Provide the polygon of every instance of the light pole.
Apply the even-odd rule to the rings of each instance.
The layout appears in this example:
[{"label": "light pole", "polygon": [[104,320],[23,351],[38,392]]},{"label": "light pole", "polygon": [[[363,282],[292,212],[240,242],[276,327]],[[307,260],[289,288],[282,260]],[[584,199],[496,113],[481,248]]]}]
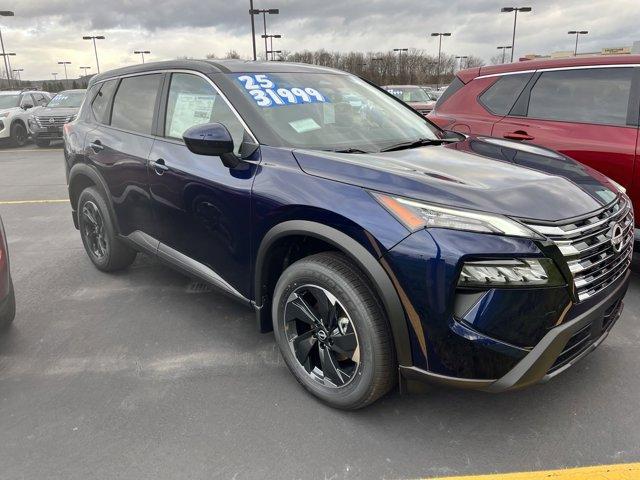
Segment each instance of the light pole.
[{"label": "light pole", "polygon": [[91,67],[89,66],[83,66],[79,67],[79,68],[84,71],[84,76],[87,76],[87,70],[91,69]]},{"label": "light pole", "polygon": [[58,73],[56,72],[52,72],[51,74],[53,77],[54,82],[57,81],[57,77]]},{"label": "light pole", "polygon": [[497,48],[498,50],[502,50],[502,62],[500,63],[504,64],[505,62],[505,53],[507,49],[512,49],[512,46],[498,46]]},{"label": "light pole", "polygon": [[[402,58],[402,52],[403,52],[407,53],[409,49],[407,48],[393,48],[393,52],[398,52],[398,64],[399,80],[401,83],[402,79],[402,73],[403,69]],[[410,84],[410,79],[409,82]]]},{"label": "light pole", "polygon": [[[9,65],[9,61],[5,53],[4,44],[1,32],[0,30],[0,43],[4,60],[6,74],[7,74],[8,87],[11,89],[11,70]],[[14,11],[0,11],[0,16],[14,16]]]},{"label": "light pole", "polygon": [[10,61],[8,57],[13,56],[17,55],[16,54],[12,52],[4,52],[4,51],[0,54],[4,59],[5,65],[8,65],[7,76],[7,77],[9,84],[9,88],[11,88],[11,84],[12,72]]},{"label": "light pole", "polygon": [[437,68],[437,90],[439,87],[440,78],[441,58],[441,52],[442,38],[443,36],[450,37],[452,33],[446,32],[448,33],[441,33],[437,32],[439,33],[431,33],[432,38],[433,37],[439,37],[438,61]]},{"label": "light pole", "polygon": [[272,60],[276,59],[275,58],[274,54],[282,54],[282,50],[268,50],[268,53],[270,53],[272,57]]},{"label": "light pole", "polygon": [[462,62],[464,59],[468,59],[468,56],[456,56],[455,58],[459,60],[459,70],[463,69],[462,68]]},{"label": "light pole", "polygon": [[251,8],[250,13],[252,17],[252,26],[253,24],[253,15],[263,14],[264,35],[263,35],[265,46],[265,61],[269,60],[268,59],[267,33],[266,18],[266,14],[279,14],[279,9],[255,9]]},{"label": "light pole", "polygon": [[569,31],[568,34],[571,35],[575,35],[575,41],[574,56],[577,56],[578,41],[579,35],[585,35],[589,33],[589,32],[585,30],[579,31],[575,30],[573,31]]},{"label": "light pole", "polygon": [[96,60],[97,72],[100,73],[100,70],[98,58],[96,43],[96,40],[101,40],[105,39],[105,36],[99,35],[97,36],[82,36],[83,40],[92,40],[93,42],[95,56]]},{"label": "light pole", "polygon": [[60,61],[56,63],[60,64],[58,65],[63,65],[64,67],[65,76],[65,80],[68,81],[67,68],[66,66],[71,64],[71,62],[69,61]]},{"label": "light pole", "polygon": [[140,54],[142,59],[142,63],[144,64],[145,63],[145,59],[144,55],[146,54],[150,54],[151,52],[147,50],[137,50],[132,53],[136,54]]},{"label": "light pole", "polygon": [[515,36],[516,30],[517,16],[518,12],[531,12],[533,8],[529,7],[503,7],[500,12],[507,13],[514,12],[514,21],[512,41],[511,50],[511,62],[513,62],[514,51],[515,43]]},{"label": "light pole", "polygon": [[18,69],[14,69],[11,71],[15,73],[16,75],[17,73],[18,85],[19,86],[21,86],[21,76],[20,72],[24,71],[24,69],[22,68]]},{"label": "light pole", "polygon": [[[270,52],[273,52],[273,39],[275,38],[279,39],[283,37],[282,36],[281,34],[272,34],[270,35],[261,35],[262,38],[269,38],[270,40]],[[271,59],[273,60],[273,54]]]}]

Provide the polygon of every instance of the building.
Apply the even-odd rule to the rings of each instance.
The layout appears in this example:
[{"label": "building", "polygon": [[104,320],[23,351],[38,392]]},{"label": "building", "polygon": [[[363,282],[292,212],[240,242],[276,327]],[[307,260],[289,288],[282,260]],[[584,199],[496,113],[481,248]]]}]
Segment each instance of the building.
[{"label": "building", "polygon": [[[578,52],[577,57],[587,56],[599,56],[612,55],[635,54],[640,54],[640,41],[635,41],[632,46],[607,47],[603,48],[599,51],[589,52]],[[537,59],[547,59],[566,58],[575,56],[573,50],[568,50],[564,51],[558,51],[547,55],[531,54],[524,55],[518,59],[522,61]]]}]

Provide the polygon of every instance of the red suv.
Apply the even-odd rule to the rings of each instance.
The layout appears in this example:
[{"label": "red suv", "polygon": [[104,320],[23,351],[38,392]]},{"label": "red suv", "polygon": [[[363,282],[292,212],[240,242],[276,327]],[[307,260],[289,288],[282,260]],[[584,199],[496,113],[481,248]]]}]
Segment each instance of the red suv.
[{"label": "red suv", "polygon": [[[468,69],[459,72],[452,83],[438,101],[434,111],[427,117],[444,129],[477,135],[484,135],[535,143],[558,151],[600,171],[626,188],[634,204],[636,211],[640,211],[640,146],[638,135],[640,104],[640,55],[612,56],[526,61],[517,63]],[[636,218],[636,227],[640,226],[640,214]]]}]

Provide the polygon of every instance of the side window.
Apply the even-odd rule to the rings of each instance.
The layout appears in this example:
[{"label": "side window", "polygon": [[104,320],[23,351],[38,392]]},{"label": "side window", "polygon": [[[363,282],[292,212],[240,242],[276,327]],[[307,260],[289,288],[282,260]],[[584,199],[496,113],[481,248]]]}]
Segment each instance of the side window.
[{"label": "side window", "polygon": [[117,80],[113,79],[105,82],[101,86],[98,85],[99,90],[95,96],[91,105],[95,118],[99,123],[108,124],[109,122],[109,105],[117,84]]},{"label": "side window", "polygon": [[523,90],[533,73],[506,75],[500,78],[483,93],[479,98],[480,103],[493,114],[500,115],[507,115]]},{"label": "side window", "polygon": [[20,106],[22,107],[31,105],[32,107],[36,105],[31,94],[25,93],[27,94],[23,94],[21,99]]},{"label": "side window", "polygon": [[184,132],[189,128],[196,125],[215,122],[224,124],[231,134],[234,141],[234,151],[238,152],[244,136],[244,127],[230,108],[210,83],[198,76],[190,74],[174,73],[171,78],[167,107],[164,136],[171,138],[181,139]]},{"label": "side window", "polygon": [[634,68],[598,68],[543,72],[532,89],[529,102],[528,117],[562,121],[615,125],[626,125],[628,105]]},{"label": "side window", "polygon": [[45,103],[44,97],[42,94],[38,93],[32,93],[33,96],[35,104],[33,105],[44,105]]},{"label": "side window", "polygon": [[111,126],[130,131],[147,134],[152,134],[152,129],[154,109],[159,88],[162,77],[162,74],[150,74],[123,78],[117,91],[115,97],[112,111]]},{"label": "side window", "polygon": [[464,86],[465,84],[456,76],[451,83],[447,88],[441,95],[437,101],[435,107],[437,108],[440,106],[449,98]]}]

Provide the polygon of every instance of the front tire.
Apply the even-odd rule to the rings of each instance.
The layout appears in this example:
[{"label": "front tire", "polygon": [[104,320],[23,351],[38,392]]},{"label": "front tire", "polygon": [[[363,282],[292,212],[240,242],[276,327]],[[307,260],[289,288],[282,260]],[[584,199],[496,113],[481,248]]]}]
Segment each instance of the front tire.
[{"label": "front tire", "polygon": [[99,191],[94,187],[88,187],[80,195],[78,202],[78,223],[84,247],[93,264],[100,270],[106,272],[111,272],[124,269],[131,265],[136,258],[137,252],[122,241],[117,235],[114,227],[114,223],[106,203]]},{"label": "front tire", "polygon": [[11,126],[10,135],[11,144],[16,147],[21,147],[25,145],[27,141],[28,135],[27,129],[21,122],[16,122]]},{"label": "front tire", "polygon": [[294,263],[283,272],[275,287],[272,311],[275,337],[287,366],[304,388],[330,406],[350,410],[365,407],[387,393],[396,383],[396,363],[392,334],[382,306],[364,274],[343,255],[335,252],[325,252],[307,257]]},{"label": "front tire", "polygon": [[11,280],[9,280],[9,292],[8,296],[5,301],[6,302],[2,308],[0,308],[0,331],[6,330],[11,324],[15,318],[16,308],[15,294],[13,284]]}]

